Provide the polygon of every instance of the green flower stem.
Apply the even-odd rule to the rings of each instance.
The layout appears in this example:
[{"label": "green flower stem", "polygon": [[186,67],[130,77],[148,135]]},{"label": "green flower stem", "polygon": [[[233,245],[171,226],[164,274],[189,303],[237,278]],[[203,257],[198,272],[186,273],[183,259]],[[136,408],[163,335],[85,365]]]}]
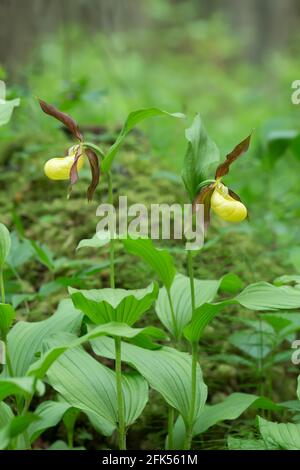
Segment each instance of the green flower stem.
[{"label": "green flower stem", "polygon": [[[115,288],[115,279],[114,258],[114,238],[111,238],[110,243],[110,286],[111,288]],[[108,196],[109,204],[113,204],[113,194],[112,177],[111,172],[108,172]]]},{"label": "green flower stem", "polygon": [[[191,446],[193,434],[193,429],[195,413],[196,393],[196,389],[198,354],[198,342],[191,343],[192,357],[191,380],[191,394],[190,413],[188,422],[186,426],[186,436],[184,445],[184,449],[189,450]],[[188,269],[188,273],[190,281],[191,298],[192,314],[193,315],[195,308],[195,290],[194,281],[193,262],[192,253],[189,249],[187,255]]]},{"label": "green flower stem", "polygon": [[4,286],[3,271],[4,270],[0,269],[0,284],[1,298],[1,302],[4,303],[5,303],[5,290]]},{"label": "green flower stem", "polygon": [[[25,401],[21,415],[23,416],[28,412],[33,398],[35,394],[37,382],[38,381],[37,377],[34,377],[33,388],[33,392]],[[23,436],[25,444],[25,448],[27,449],[31,449],[31,445],[29,436],[28,431],[28,429],[27,429],[23,432]]]},{"label": "green flower stem", "polygon": [[[123,393],[122,389],[121,348],[121,338],[116,336],[115,340],[115,365],[116,385],[117,395],[118,417],[119,445],[119,450],[126,450],[126,430],[125,426],[124,405]],[[114,258],[114,240],[115,239],[111,238],[110,243],[110,287],[115,289],[115,281]],[[113,204],[113,194],[112,177],[111,172],[108,172],[108,199],[110,204]]]},{"label": "green flower stem", "polygon": [[178,332],[176,320],[173,303],[171,296],[170,289],[168,289],[166,288],[168,298],[171,314],[174,331],[174,335],[176,339],[177,341],[178,339]]},{"label": "green flower stem", "polygon": [[198,342],[194,342],[191,344],[192,348],[192,358],[191,381],[191,396],[190,413],[188,422],[186,428],[186,434],[184,446],[184,450],[190,450],[192,441],[193,434],[193,430],[195,414],[196,396],[197,375],[198,353]]},{"label": "green flower stem", "polygon": [[168,408],[168,433],[167,446],[167,450],[170,450],[174,449],[174,408],[170,406]]},{"label": "green flower stem", "polygon": [[[7,339],[6,334],[3,340],[5,346],[6,364],[6,365],[9,376],[13,377],[13,372],[9,355],[8,350],[7,343]],[[5,289],[3,275],[3,271],[1,268],[0,273],[0,282],[1,302],[4,303],[5,303]]]},{"label": "green flower stem", "polygon": [[121,359],[121,338],[116,336],[115,340],[115,364],[116,382],[117,392],[118,414],[118,419],[119,441],[119,450],[126,450],[126,434],[125,423],[124,408],[124,404],[122,388],[122,382]]},{"label": "green flower stem", "polygon": [[191,250],[188,250],[187,254],[188,268],[188,274],[190,281],[191,299],[192,309],[192,313],[194,312],[195,308],[195,292],[194,281],[193,262],[192,254]]}]

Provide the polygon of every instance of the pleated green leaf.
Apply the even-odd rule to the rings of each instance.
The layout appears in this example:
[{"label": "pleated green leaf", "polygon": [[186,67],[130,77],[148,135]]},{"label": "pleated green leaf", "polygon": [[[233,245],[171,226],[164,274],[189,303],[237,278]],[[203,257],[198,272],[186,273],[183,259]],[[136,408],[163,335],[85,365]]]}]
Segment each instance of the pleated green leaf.
[{"label": "pleated green leaf", "polygon": [[[72,407],[69,403],[62,401],[53,401],[49,400],[42,403],[35,409],[35,414],[39,419],[35,421],[29,426],[28,433],[29,434],[31,443],[35,441],[44,431],[59,424],[64,419],[65,422],[66,415],[70,412],[81,412],[76,408]],[[92,413],[86,413],[91,423],[100,434],[107,436],[111,435],[114,431],[115,427],[102,418],[98,417]]]},{"label": "pleated green leaf", "polygon": [[200,339],[204,329],[214,317],[226,307],[230,305],[238,304],[248,309],[256,311],[271,311],[293,309],[300,308],[300,290],[296,288],[287,286],[275,286],[271,284],[263,282],[259,282],[248,286],[240,293],[235,297],[214,304],[206,303],[195,310],[191,322],[185,327],[184,332],[185,337],[191,341],[197,341]]},{"label": "pleated green leaf", "polygon": [[244,450],[248,451],[249,450],[266,450],[268,449],[263,440],[261,439],[250,439],[238,438],[230,436],[229,436],[227,440],[227,445],[229,450],[240,450],[240,451]]},{"label": "pleated green leaf", "polygon": [[123,240],[124,248],[125,246],[126,251],[143,259],[147,263],[149,267],[153,269],[163,284],[167,289],[170,289],[176,273],[176,270],[173,258],[171,256],[166,250],[162,250],[155,247],[151,239],[142,239],[144,238],[134,239],[128,238]]},{"label": "pleated green leaf", "polygon": [[165,111],[161,110],[157,108],[147,108],[134,111],[129,114],[121,131],[115,143],[111,146],[102,162],[101,167],[102,172],[105,173],[109,171],[113,162],[125,139],[129,132],[138,124],[142,121],[149,118],[157,116],[168,116],[178,118],[184,118],[185,116],[180,113],[169,113]]},{"label": "pleated green leaf", "polygon": [[[150,338],[161,340],[166,338],[165,333],[161,330],[154,327],[136,328],[132,328],[126,324],[114,322],[111,322],[91,328],[87,334],[78,338],[71,336],[69,338],[66,342],[59,343],[47,350],[41,355],[40,359],[33,363],[28,370],[27,375],[33,375],[39,378],[43,378],[49,368],[57,358],[67,350],[77,347],[86,342],[94,338],[101,336],[123,337],[129,339],[141,337],[142,342],[146,337],[150,342]],[[65,335],[64,338],[68,338]]]},{"label": "pleated green leaf", "polygon": [[[188,420],[190,408],[191,390],[191,356],[186,353],[180,352],[172,348],[164,347],[158,350],[146,350],[134,345],[126,343],[122,343],[122,361],[126,362],[136,369],[147,380],[151,387],[160,393],[169,405],[176,409],[182,416],[184,420]],[[113,359],[114,355],[114,346],[111,338],[99,338],[91,342],[94,351],[97,355]],[[197,369],[197,376],[196,413],[200,413],[206,401],[207,395],[207,388],[203,381],[200,365]]]},{"label": "pleated green leaf", "polygon": [[14,415],[10,407],[4,402],[0,402],[0,429],[10,422],[10,421],[14,416]]},{"label": "pleated green leaf", "polygon": [[20,102],[20,98],[16,98],[12,100],[6,100],[6,89],[5,82],[1,80],[0,81],[0,126],[7,124],[10,120],[12,114],[15,107],[19,106]]},{"label": "pleated green leaf", "polygon": [[[206,405],[199,415],[195,423],[193,431],[193,435],[196,436],[203,433],[213,426],[225,420],[235,420],[248,409],[251,407],[275,411],[279,411],[281,407],[275,404],[269,399],[250,394],[242,393],[233,393],[226,398],[223,402],[210,406]],[[176,422],[174,429],[174,444],[175,448],[182,448],[185,436],[185,427],[183,421],[179,418]]]},{"label": "pleated green leaf", "polygon": [[12,324],[15,317],[15,312],[13,307],[9,304],[0,303],[0,338],[5,338]]},{"label": "pleated green leaf", "polygon": [[46,429],[56,426],[62,419],[64,415],[72,406],[65,402],[45,401],[36,408],[35,413],[39,418],[31,424],[28,430],[31,442],[35,441]]},{"label": "pleated green leaf", "polygon": [[243,290],[235,299],[239,304],[251,310],[268,310],[293,309],[300,308],[300,290],[296,288],[288,286],[275,286],[266,282],[259,282],[250,285]]},{"label": "pleated green leaf", "polygon": [[205,328],[216,315],[223,309],[226,304],[227,303],[223,302],[219,304],[212,304],[206,303],[197,308],[194,313],[192,319],[191,323],[184,328],[184,335],[190,342],[194,342],[199,341],[202,335]]},{"label": "pleated green leaf", "polygon": [[[115,372],[105,366],[94,359],[80,347],[79,347],[66,352],[54,362],[48,371],[47,375],[50,383],[55,390],[71,405],[87,413],[92,413],[102,420],[106,421],[107,426],[111,425],[116,426],[118,418],[117,409],[116,381]],[[148,400],[148,390],[147,383],[140,375],[136,374],[123,374],[122,379],[123,392],[124,396],[125,415],[126,425],[132,424],[136,420],[143,410]]]},{"label": "pleated green leaf", "polygon": [[213,171],[215,167],[219,162],[220,158],[220,153],[218,148],[214,141],[211,140],[207,134],[199,114],[197,113],[191,126],[186,131],[186,138],[188,141],[188,147],[186,152],[182,174],[182,178],[192,203],[197,195],[198,188],[201,183],[208,178],[213,176]]},{"label": "pleated green leaf", "polygon": [[45,390],[44,384],[40,380],[35,384],[34,378],[30,377],[18,377],[10,378],[0,377],[0,400],[3,400],[7,397],[11,395],[21,395],[26,397],[31,395],[36,390],[39,395],[43,394]]},{"label": "pleated green leaf", "polygon": [[[8,230],[4,224],[0,223],[0,269],[2,269],[4,265],[9,254],[10,249],[11,245],[11,241],[10,234]],[[1,122],[0,121],[0,124],[1,126]],[[0,109],[1,111],[1,106]],[[1,116],[0,119],[1,120]]]},{"label": "pleated green leaf", "polygon": [[300,450],[300,424],[288,423],[279,423],[271,422],[266,420],[261,417],[258,417],[258,424],[260,433],[262,437],[268,448],[274,448],[275,445],[277,449],[293,450]]},{"label": "pleated green leaf", "polygon": [[58,332],[69,332],[74,333],[79,330],[82,319],[82,314],[74,308],[70,299],[61,301],[56,312],[47,319],[39,322],[25,322],[21,321],[16,324],[8,334],[8,349],[10,356],[13,371],[15,376],[24,376],[27,372],[31,364],[38,360],[36,354],[40,352],[42,348],[42,344],[45,339]]},{"label": "pleated green leaf", "polygon": [[[188,277],[181,274],[177,274],[171,286],[170,293],[173,305],[176,322],[178,336],[181,337],[185,326],[191,321],[192,315],[191,293],[190,286],[190,281]],[[199,280],[195,279],[195,306],[198,307],[207,302],[211,302],[215,297],[219,290],[234,291],[238,291],[242,286],[241,281],[238,277],[232,274],[228,274],[217,280]],[[169,331],[174,335],[174,327],[167,290],[164,287],[160,289],[155,308],[157,314],[160,320]]]},{"label": "pleated green leaf", "polygon": [[29,426],[34,421],[39,419],[35,414],[31,413],[26,413],[25,415],[13,417],[4,427],[0,429],[0,450],[6,449],[10,444],[11,440],[15,438],[24,432]]},{"label": "pleated green leaf", "polygon": [[100,232],[96,232],[96,233],[92,238],[88,239],[82,239],[79,243],[76,249],[78,250],[85,247],[92,248],[100,248],[104,246],[109,243],[111,237],[110,236],[109,232],[105,232],[104,231]]},{"label": "pleated green leaf", "polygon": [[151,283],[147,288],[134,290],[118,289],[113,289],[109,288],[97,290],[79,290],[71,288],[69,290],[74,306],[83,312],[94,324],[101,324],[111,322],[120,322],[132,325],[139,319],[144,312],[148,310],[158,295],[158,287],[156,283]]}]

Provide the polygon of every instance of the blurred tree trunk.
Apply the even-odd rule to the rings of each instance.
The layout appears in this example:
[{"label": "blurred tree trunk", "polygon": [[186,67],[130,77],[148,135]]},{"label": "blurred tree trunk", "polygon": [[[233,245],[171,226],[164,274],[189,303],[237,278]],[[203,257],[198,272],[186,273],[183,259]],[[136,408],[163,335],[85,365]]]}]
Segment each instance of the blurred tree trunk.
[{"label": "blurred tree trunk", "polygon": [[[62,30],[64,34],[66,24],[79,24],[88,31],[101,30],[107,33],[145,24],[146,20],[143,7],[146,3],[149,11],[152,0],[0,0],[0,64],[13,71],[17,63],[23,63],[29,53],[39,41],[43,34]],[[188,1],[194,5],[199,18],[207,18],[215,12],[221,11],[230,18],[232,28],[249,39],[249,45],[247,57],[256,61],[262,60],[266,52],[271,48],[278,48],[286,45],[292,32],[297,30],[297,22],[300,16],[300,0],[226,0],[170,0],[160,0],[164,2],[178,3]],[[68,48],[67,35],[65,35],[65,47]]]},{"label": "blurred tree trunk", "polygon": [[230,16],[233,27],[241,33],[246,35],[246,41],[249,37],[249,58],[258,61],[262,60],[267,51],[283,47],[287,44],[292,32],[296,30],[300,14],[300,2],[296,0],[229,0],[226,12]]},{"label": "blurred tree trunk", "polygon": [[140,2],[133,0],[22,0],[0,0],[0,64],[12,69],[16,64],[24,59],[38,41],[42,34],[56,31],[68,23],[79,24],[90,31],[99,29],[105,32],[125,29],[135,25],[141,21],[141,14]]}]

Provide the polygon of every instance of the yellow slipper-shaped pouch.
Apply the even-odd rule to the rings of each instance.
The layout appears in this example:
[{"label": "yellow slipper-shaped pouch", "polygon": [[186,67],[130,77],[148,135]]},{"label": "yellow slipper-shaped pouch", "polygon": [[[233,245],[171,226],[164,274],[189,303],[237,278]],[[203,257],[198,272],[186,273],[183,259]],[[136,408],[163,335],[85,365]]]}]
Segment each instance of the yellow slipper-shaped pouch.
[{"label": "yellow slipper-shaped pouch", "polygon": [[[53,158],[47,161],[44,167],[44,171],[46,175],[49,179],[56,180],[68,180],[70,177],[70,171],[75,159],[75,155],[69,156],[63,157]],[[78,172],[82,167],[84,163],[84,157],[82,156],[78,160],[77,167]]]},{"label": "yellow slipper-shaped pouch", "polygon": [[225,221],[236,223],[243,221],[247,216],[247,209],[242,202],[238,201],[231,197],[228,191],[228,188],[221,183],[218,183],[212,195],[211,200],[211,207],[214,212]]}]

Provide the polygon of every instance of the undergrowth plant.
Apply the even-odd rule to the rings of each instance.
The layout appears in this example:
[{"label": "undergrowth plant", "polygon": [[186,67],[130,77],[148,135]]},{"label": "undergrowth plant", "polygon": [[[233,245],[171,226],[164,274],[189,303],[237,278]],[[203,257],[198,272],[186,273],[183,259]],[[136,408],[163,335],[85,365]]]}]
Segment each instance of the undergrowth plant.
[{"label": "undergrowth plant", "polygon": [[[225,309],[231,308],[265,312],[300,309],[300,292],[297,287],[259,282],[243,287],[241,279],[230,272],[215,280],[201,280],[194,277],[193,258],[195,253],[187,251],[187,275],[177,272],[174,259],[169,250],[156,248],[151,239],[126,239],[121,242],[107,232],[81,241],[78,248],[93,247],[100,250],[109,245],[110,288],[88,290],[69,288],[69,297],[60,303],[56,312],[45,320],[37,322],[14,321],[16,314],[13,307],[6,302],[2,272],[9,255],[11,238],[8,229],[0,225],[0,266],[2,301],[0,305],[0,326],[4,363],[0,378],[0,446],[4,449],[28,449],[44,431],[63,421],[66,431],[66,448],[74,448],[74,430],[79,413],[83,413],[97,432],[103,436],[110,437],[117,431],[119,449],[126,450],[126,436],[128,429],[141,415],[149,398],[149,387],[161,394],[168,412],[165,434],[167,449],[191,448],[193,438],[221,421],[237,419],[249,407],[264,409],[280,413],[283,407],[262,396],[243,393],[233,393],[222,402],[211,406],[207,405],[207,389],[200,366],[199,344],[206,326]],[[207,135],[198,114],[186,133],[188,147],[184,163],[183,180],[190,199],[197,211],[197,204],[203,204],[207,229],[211,209],[227,222],[242,222],[247,216],[247,209],[236,194],[222,183],[233,162],[248,150],[250,136],[235,147],[222,164],[217,146]],[[113,204],[112,165],[128,133],[143,119],[156,116],[183,118],[179,113],[171,114],[156,108],[144,109],[130,113],[117,139],[108,150],[101,149],[92,142],[86,142],[76,122],[70,117],[44,101],[40,101],[43,111],[62,122],[77,140],[64,157],[52,158],[45,165],[45,175],[54,180],[69,180],[71,188],[78,179],[80,170],[87,160],[91,168],[92,180],[86,194],[90,201],[104,175],[107,179],[108,201]],[[115,253],[117,249],[123,249],[130,254],[141,258],[155,273],[156,279],[141,289],[116,288]],[[153,305],[162,328],[149,325],[145,315]],[[51,389],[51,400],[32,400],[45,394],[45,385]],[[145,327],[135,325],[144,316]],[[124,362],[127,366],[125,373],[122,366]],[[211,178],[215,169],[215,178]]]}]

